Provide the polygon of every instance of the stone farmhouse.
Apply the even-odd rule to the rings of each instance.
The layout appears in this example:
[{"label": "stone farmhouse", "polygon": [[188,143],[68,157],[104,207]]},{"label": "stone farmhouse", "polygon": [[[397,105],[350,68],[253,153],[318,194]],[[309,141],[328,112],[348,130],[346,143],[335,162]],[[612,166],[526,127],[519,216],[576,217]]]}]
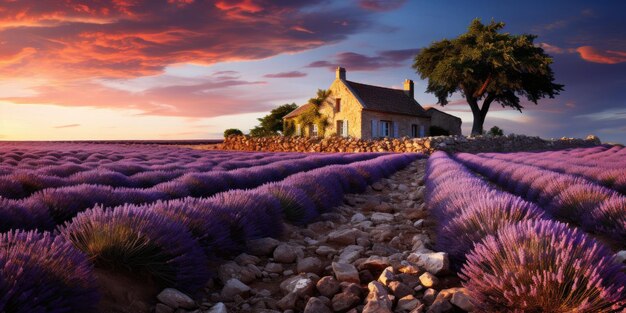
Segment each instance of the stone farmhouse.
[{"label": "stone farmhouse", "polygon": [[461,135],[461,119],[431,107],[424,109],[414,98],[414,84],[412,80],[404,80],[404,90],[368,85],[346,80],[346,70],[339,66],[336,71],[336,78],[329,88],[330,94],[318,108],[318,112],[328,121],[322,133],[317,124],[302,125],[298,124],[298,116],[317,104],[308,103],[301,106],[291,112],[283,118],[285,125],[293,128],[295,136],[327,136],[336,135],[340,136],[367,139],[386,137],[421,137],[430,136],[430,126],[436,126],[445,130],[451,135]]}]

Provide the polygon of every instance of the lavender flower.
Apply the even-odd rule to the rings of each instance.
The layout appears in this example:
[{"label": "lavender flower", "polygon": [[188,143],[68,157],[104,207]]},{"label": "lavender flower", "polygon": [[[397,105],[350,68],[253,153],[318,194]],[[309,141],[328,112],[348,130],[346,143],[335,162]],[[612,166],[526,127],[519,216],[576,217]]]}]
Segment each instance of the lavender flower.
[{"label": "lavender flower", "polygon": [[99,297],[92,269],[86,257],[61,237],[53,237],[48,233],[16,231],[0,234],[0,312],[87,312],[94,311]]},{"label": "lavender flower", "polygon": [[479,244],[474,249],[467,257],[467,264],[463,266],[460,275],[475,304],[480,311],[495,312],[509,311],[518,312],[608,312],[626,306],[626,296],[625,292],[626,276],[621,271],[621,267],[614,259],[611,251],[585,234],[562,223],[542,220],[527,220],[499,230],[496,236],[489,236]]},{"label": "lavender flower", "polygon": [[207,259],[198,243],[183,225],[153,211],[140,209],[132,206],[123,206],[110,211],[98,207],[79,214],[70,222],[60,229],[60,235],[72,242],[78,249],[82,251],[95,263],[96,267],[133,272],[140,275],[147,275],[156,281],[162,287],[168,286],[195,293],[208,280]]}]

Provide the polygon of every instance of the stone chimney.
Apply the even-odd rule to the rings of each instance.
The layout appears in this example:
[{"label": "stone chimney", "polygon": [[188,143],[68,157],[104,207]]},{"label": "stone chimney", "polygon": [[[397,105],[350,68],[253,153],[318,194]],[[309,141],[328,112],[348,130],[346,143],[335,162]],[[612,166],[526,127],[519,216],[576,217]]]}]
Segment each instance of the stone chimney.
[{"label": "stone chimney", "polygon": [[412,99],[414,99],[414,84],[412,80],[406,79],[405,78],[404,85],[404,93]]},{"label": "stone chimney", "polygon": [[345,68],[341,67],[337,67],[336,72],[336,79],[345,80],[346,80],[346,72]]}]

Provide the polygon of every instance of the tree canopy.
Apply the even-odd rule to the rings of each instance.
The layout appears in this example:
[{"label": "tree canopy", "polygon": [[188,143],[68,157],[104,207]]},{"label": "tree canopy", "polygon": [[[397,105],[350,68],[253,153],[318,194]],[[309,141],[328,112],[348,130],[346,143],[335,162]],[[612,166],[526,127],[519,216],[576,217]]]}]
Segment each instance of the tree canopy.
[{"label": "tree canopy", "polygon": [[243,132],[241,130],[234,128],[229,128],[224,131],[224,137],[226,138],[232,135],[238,135],[236,136],[243,135]]},{"label": "tree canopy", "polygon": [[[536,104],[539,99],[546,97],[554,98],[563,89],[563,85],[554,83],[554,74],[550,66],[552,59],[543,49],[534,44],[535,35],[526,34],[516,35],[500,32],[506,24],[493,21],[487,25],[482,24],[479,18],[471,22],[467,32],[454,39],[435,42],[421,51],[415,58],[413,67],[422,79],[428,79],[427,92],[434,93],[440,105],[445,106],[452,94],[459,92],[464,96],[471,108],[474,118],[472,135],[482,134],[485,117],[492,103],[496,102],[505,107],[510,107],[522,112],[521,96]],[[478,105],[482,100],[482,106]]]},{"label": "tree canopy", "polygon": [[298,107],[295,103],[290,104],[285,104],[278,107],[270,111],[270,114],[258,119],[260,125],[256,126],[250,130],[250,135],[254,137],[258,137],[271,136],[276,135],[283,132],[283,117]]}]

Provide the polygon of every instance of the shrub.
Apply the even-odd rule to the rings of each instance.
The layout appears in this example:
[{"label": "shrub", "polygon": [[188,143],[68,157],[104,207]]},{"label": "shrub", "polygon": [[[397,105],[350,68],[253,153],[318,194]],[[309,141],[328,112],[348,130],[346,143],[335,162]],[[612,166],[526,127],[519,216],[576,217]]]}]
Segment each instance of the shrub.
[{"label": "shrub", "polygon": [[622,196],[614,196],[607,199],[597,208],[591,211],[591,219],[584,221],[588,228],[600,232],[607,233],[616,240],[622,243],[626,242],[626,198]]},{"label": "shrub", "polygon": [[581,224],[585,217],[590,215],[591,213],[598,204],[612,196],[616,195],[615,193],[603,187],[592,184],[577,184],[568,187],[556,196],[548,207],[551,215],[564,220]]},{"label": "shrub", "polygon": [[448,130],[445,129],[438,126],[434,126],[434,125],[429,127],[429,132],[430,136],[448,136],[450,135]]},{"label": "shrub", "polygon": [[298,225],[303,225],[308,223],[318,216],[315,204],[307,195],[303,190],[283,184],[277,183],[273,183],[262,186],[260,189],[261,192],[266,192],[272,195],[278,199],[283,213],[286,219],[291,222]]},{"label": "shrub", "polygon": [[23,188],[21,183],[17,181],[10,178],[10,175],[5,177],[0,177],[0,196],[2,197],[14,199],[18,199],[26,196],[27,194]]},{"label": "shrub", "polygon": [[61,224],[69,220],[79,213],[98,204],[110,205],[110,199],[113,191],[110,187],[94,185],[78,185],[73,186],[49,189],[45,189],[34,194],[30,199],[43,204],[48,208],[52,217],[57,224]]},{"label": "shrub", "polygon": [[621,271],[621,265],[616,262],[610,250],[578,230],[569,228],[566,224],[543,220],[529,220],[499,230],[496,236],[489,236],[479,244],[474,249],[467,257],[467,264],[463,266],[460,277],[465,280],[464,285],[480,311],[497,312],[509,311],[522,312],[606,312],[618,309],[620,304],[624,306],[626,277]]},{"label": "shrub", "polygon": [[227,224],[222,218],[224,209],[211,202],[201,199],[187,198],[169,201],[159,201],[144,208],[149,209],[167,217],[173,221],[183,224],[200,244],[205,251],[206,256],[221,255],[223,251],[234,251],[236,246],[230,237],[229,229]]},{"label": "shrub", "polygon": [[501,129],[497,126],[493,126],[488,132],[487,135],[494,136],[503,136],[503,130]]},{"label": "shrub", "polygon": [[224,208],[224,218],[228,220],[232,237],[242,244],[249,240],[267,237],[277,237],[281,235],[283,227],[282,213],[279,200],[270,195],[251,190],[233,190],[220,193],[209,199],[214,203]]},{"label": "shrub", "polygon": [[47,207],[41,203],[33,199],[17,200],[7,199],[0,197],[0,233],[15,229],[31,230],[35,229],[46,230],[50,230],[54,227],[55,223],[50,215]]},{"label": "shrub", "polygon": [[318,212],[323,213],[330,211],[334,207],[340,204],[343,200],[343,195],[342,188],[339,182],[330,175],[313,175],[308,172],[293,175],[285,179],[282,183],[302,189],[312,200],[315,204]]},{"label": "shrub", "polygon": [[95,208],[81,213],[59,230],[63,237],[72,242],[80,250],[87,254],[97,267],[106,268],[142,276],[147,276],[156,281],[162,287],[173,287],[188,292],[194,292],[203,287],[208,279],[207,264],[207,259],[198,243],[183,225],[155,212],[132,206],[125,206],[110,210]]},{"label": "shrub", "polygon": [[48,233],[16,231],[0,234],[0,312],[93,312],[99,298],[91,266],[86,257],[61,237],[54,238]]},{"label": "shrub", "polygon": [[447,251],[453,264],[458,269],[465,260],[465,254],[469,251],[486,236],[496,234],[499,229],[517,222],[532,219],[539,219],[544,216],[543,212],[535,205],[512,195],[502,194],[497,197],[482,197],[478,193],[472,196],[471,202],[463,206],[459,215],[444,223],[437,235],[437,247],[442,251]]},{"label": "shrub", "polygon": [[230,136],[242,136],[243,134],[243,132],[241,130],[233,128],[229,128],[224,131],[224,137],[226,138]]}]

